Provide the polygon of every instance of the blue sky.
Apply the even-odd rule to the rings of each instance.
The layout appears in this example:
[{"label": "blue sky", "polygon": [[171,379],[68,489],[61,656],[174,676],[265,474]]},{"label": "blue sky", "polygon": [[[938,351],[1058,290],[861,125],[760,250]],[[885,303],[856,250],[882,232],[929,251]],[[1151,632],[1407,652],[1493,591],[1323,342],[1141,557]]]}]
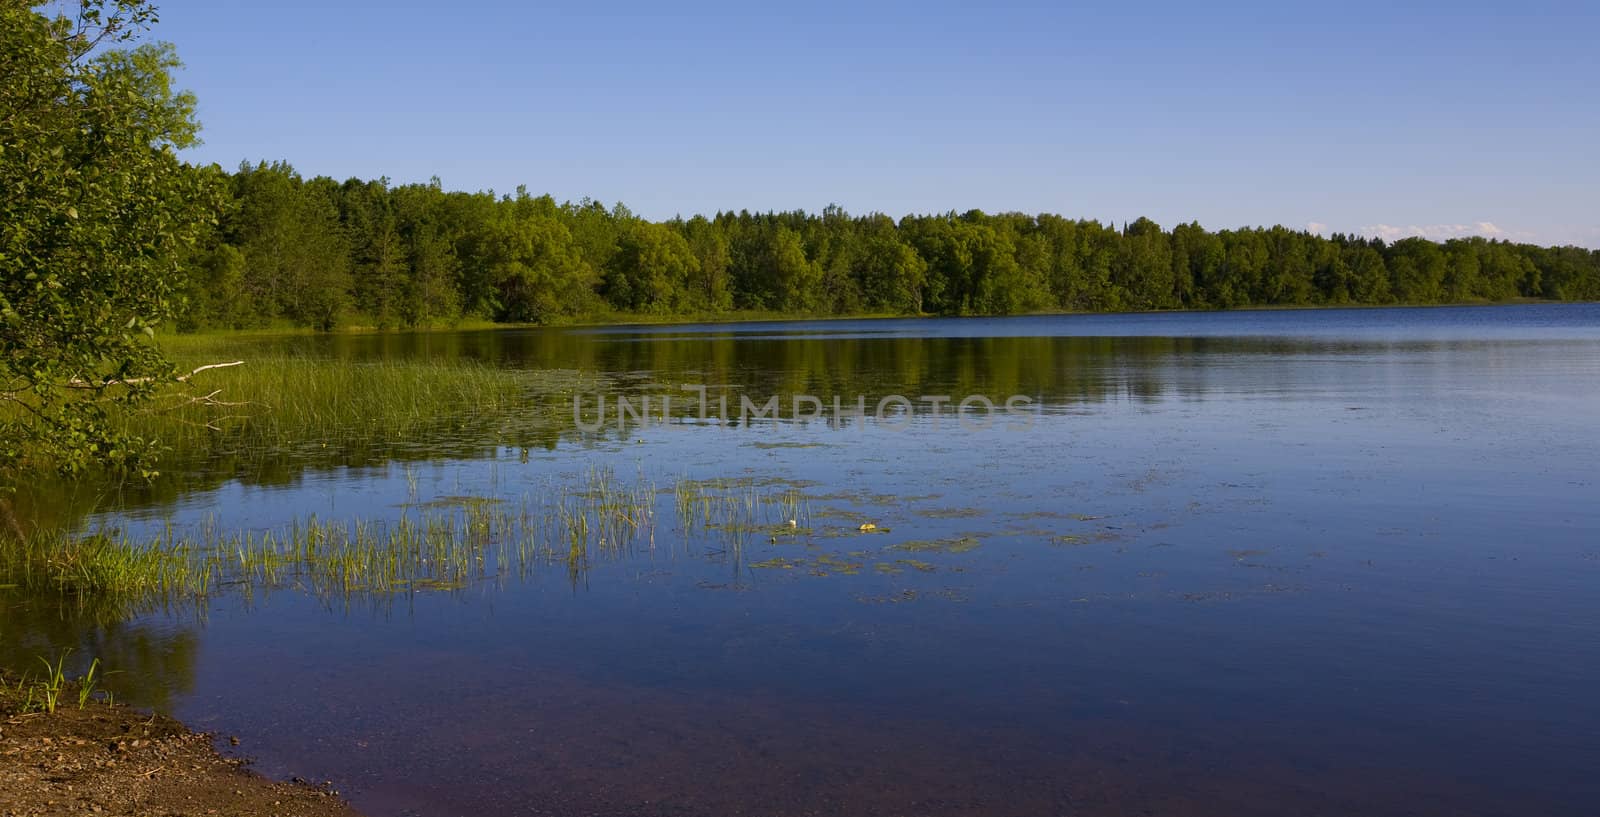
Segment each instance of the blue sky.
[{"label": "blue sky", "polygon": [[287,159],[304,174],[423,181],[436,174],[449,189],[512,191],[518,183],[565,200],[590,196],[656,218],[729,209],[818,209],[835,202],[852,212],[1027,211],[1123,221],[1146,215],[1166,226],[1195,219],[1210,228],[1265,224],[1398,236],[1474,234],[1600,247],[1600,3],[1307,4],[1097,3],[1088,4],[864,3],[334,3],[164,0],[155,37],[174,42],[187,65],[181,81],[199,95],[205,142],[191,157],[232,167],[243,159]]}]

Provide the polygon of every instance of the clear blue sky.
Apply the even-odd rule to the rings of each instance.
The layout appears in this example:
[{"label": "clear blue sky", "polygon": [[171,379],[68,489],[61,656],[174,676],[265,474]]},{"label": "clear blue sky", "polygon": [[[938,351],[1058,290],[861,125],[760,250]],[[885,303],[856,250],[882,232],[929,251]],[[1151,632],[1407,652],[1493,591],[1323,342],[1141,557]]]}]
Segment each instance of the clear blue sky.
[{"label": "clear blue sky", "polygon": [[817,209],[836,202],[852,212],[1043,211],[1121,221],[1146,215],[1167,226],[1194,219],[1211,228],[1266,224],[1394,235],[1488,233],[1542,243],[1600,243],[1600,3],[1173,3],[1009,4],[947,3],[565,3],[249,2],[165,0],[155,37],[173,42],[188,65],[181,81],[199,95],[205,142],[191,157],[232,167],[243,159],[287,159],[304,174],[423,181],[437,174],[448,189],[511,191],[519,183],[566,200],[590,196],[656,218],[729,209]]}]

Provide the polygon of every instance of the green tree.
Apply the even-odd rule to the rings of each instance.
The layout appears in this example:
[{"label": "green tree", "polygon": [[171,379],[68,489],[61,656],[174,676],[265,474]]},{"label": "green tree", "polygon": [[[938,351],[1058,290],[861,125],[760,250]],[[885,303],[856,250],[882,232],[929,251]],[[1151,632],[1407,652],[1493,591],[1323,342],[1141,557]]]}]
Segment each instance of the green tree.
[{"label": "green tree", "polygon": [[393,196],[397,221],[404,245],[409,273],[399,307],[402,321],[408,326],[426,325],[435,321],[454,322],[460,315],[459,260],[440,212],[446,200],[438,179],[426,185],[408,185],[395,190]]},{"label": "green tree", "polygon": [[1292,305],[1312,303],[1315,295],[1314,274],[1313,243],[1319,239],[1306,233],[1293,231],[1281,226],[1275,226],[1266,232],[1268,260],[1266,273],[1255,296],[1257,303]]},{"label": "green tree", "polygon": [[1113,281],[1123,291],[1127,304],[1138,309],[1158,309],[1176,306],[1175,294],[1179,289],[1174,282],[1171,246],[1166,235],[1158,224],[1146,218],[1140,218],[1124,229],[1121,250],[1113,267]]},{"label": "green tree", "polygon": [[1482,296],[1492,300],[1503,300],[1517,297],[1521,292],[1519,287],[1529,276],[1536,274],[1531,260],[1516,251],[1513,246],[1505,242],[1490,241],[1484,249],[1480,263]]},{"label": "green tree", "polygon": [[1215,270],[1222,258],[1222,249],[1220,240],[1197,223],[1177,225],[1172,232],[1172,278],[1174,289],[1172,295],[1173,303],[1178,306],[1191,307],[1204,303],[1200,290],[1202,283],[1215,274]]},{"label": "green tree", "polygon": [[406,295],[406,284],[411,275],[407,251],[386,179],[368,182],[352,179],[345,183],[340,193],[341,221],[353,251],[353,299],[358,309],[373,320],[379,328],[388,328],[402,321],[402,305]]},{"label": "green tree", "polygon": [[1443,284],[1443,299],[1453,302],[1460,302],[1479,297],[1485,288],[1480,260],[1482,249],[1487,242],[1483,238],[1449,240],[1445,245],[1447,264]]},{"label": "green tree", "polygon": [[969,273],[972,291],[965,310],[980,314],[1015,314],[1043,308],[1050,300],[1044,273],[1036,266],[1031,268],[1020,263],[1017,233],[1004,217],[967,225],[966,237],[972,261]]},{"label": "green tree", "polygon": [[1387,259],[1392,278],[1392,289],[1399,302],[1418,304],[1439,302],[1443,296],[1443,287],[1448,265],[1447,259],[1439,245],[1421,238],[1406,238],[1392,245]]},{"label": "green tree", "polygon": [[687,309],[691,303],[689,288],[698,271],[699,261],[682,235],[667,227],[636,219],[622,233],[605,271],[603,292],[613,307],[625,310],[666,314]]},{"label": "green tree", "polygon": [[186,283],[183,308],[177,322],[178,330],[190,332],[203,328],[235,328],[253,312],[251,306],[242,295],[244,273],[247,266],[243,253],[231,245],[220,242],[190,261]]},{"label": "green tree", "polygon": [[238,207],[225,221],[224,236],[243,251],[246,260],[244,291],[259,310],[255,323],[261,324],[280,317],[323,330],[333,330],[353,305],[353,253],[338,211],[343,192],[335,181],[322,176],[305,182],[287,162],[243,164],[233,180]]},{"label": "green tree", "polygon": [[290,315],[300,323],[324,331],[333,331],[353,306],[354,277],[352,273],[353,257],[349,241],[340,221],[338,209],[340,186],[329,177],[317,177],[304,185],[296,207],[294,227],[297,239],[293,247],[290,275],[292,294],[288,301]]},{"label": "green tree", "polygon": [[928,265],[895,231],[893,221],[884,216],[877,216],[868,223],[868,232],[856,261],[854,273],[859,281],[869,308],[890,312],[916,314],[922,311],[923,291]]},{"label": "green tree", "polygon": [[1373,247],[1362,244],[1347,247],[1344,253],[1346,260],[1345,265],[1349,272],[1346,285],[1352,301],[1364,304],[1383,304],[1392,302],[1391,277],[1381,254]]},{"label": "green tree", "polygon": [[728,239],[719,226],[702,216],[696,216],[680,224],[680,228],[697,260],[697,271],[691,287],[695,298],[705,310],[722,311],[732,308],[733,300],[729,270],[731,259]]},{"label": "green tree", "polygon": [[263,324],[286,313],[286,303],[293,295],[293,255],[297,249],[296,209],[300,186],[300,178],[287,163],[262,164],[242,163],[232,178],[232,189],[239,207],[223,221],[223,234],[227,242],[241,251],[246,261],[240,293],[256,307],[250,323]]},{"label": "green tree", "polygon": [[599,279],[580,256],[568,230],[553,216],[520,217],[508,213],[490,232],[486,247],[486,259],[498,294],[496,319],[517,322],[547,323],[565,316],[581,314],[593,308],[597,299],[593,294]]},{"label": "green tree", "polygon": [[139,0],[85,0],[76,20],[47,17],[14,0],[0,4],[0,473],[45,464],[71,471],[93,465],[147,467],[150,444],[117,434],[112,414],[136,405],[176,374],[146,337],[176,312],[183,279],[178,264],[204,234],[222,203],[218,173],[186,166],[175,152],[196,142],[193,96],[173,89],[170,71],[180,65],[171,46],[151,43],[128,50],[104,50],[138,35],[154,18],[153,8]]}]

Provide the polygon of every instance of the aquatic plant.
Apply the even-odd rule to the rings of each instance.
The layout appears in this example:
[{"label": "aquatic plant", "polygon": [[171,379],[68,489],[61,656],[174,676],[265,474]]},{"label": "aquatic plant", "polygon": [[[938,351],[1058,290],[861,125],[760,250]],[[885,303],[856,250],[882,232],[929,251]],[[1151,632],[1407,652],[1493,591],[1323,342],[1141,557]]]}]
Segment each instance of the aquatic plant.
[{"label": "aquatic plant", "polygon": [[914,540],[902,542],[892,546],[892,549],[916,553],[938,553],[957,554],[969,552],[979,547],[981,543],[978,538],[969,535],[956,537],[927,540]]},{"label": "aquatic plant", "polygon": [[[450,497],[404,506],[396,518],[385,520],[323,520],[314,514],[273,529],[223,532],[211,516],[181,536],[169,526],[150,538],[136,539],[119,530],[84,534],[56,531],[25,537],[0,534],[0,587],[55,595],[87,605],[104,604],[112,618],[127,610],[202,599],[223,588],[235,588],[248,595],[289,586],[324,597],[385,596],[428,590],[452,590],[489,577],[525,576],[545,564],[564,564],[575,583],[598,561],[658,550],[657,487],[646,479],[622,481],[607,469],[592,469],[574,481],[551,485],[516,502],[486,497]],[[756,493],[725,506],[744,520],[758,508],[781,504]]]},{"label": "aquatic plant", "polygon": [[[664,489],[643,474],[623,479],[609,469],[593,468],[554,480],[520,497],[447,495],[421,500],[412,484],[395,516],[382,519],[328,519],[312,514],[272,528],[225,531],[210,515],[180,532],[170,525],[141,538],[113,528],[90,533],[60,531],[22,538],[0,534],[0,588],[53,596],[106,619],[122,619],[145,610],[191,605],[221,592],[238,592],[248,600],[283,589],[307,593],[337,604],[363,599],[384,603],[416,593],[459,591],[476,583],[528,578],[550,567],[563,572],[575,586],[584,582],[598,563],[639,556],[676,558],[682,552],[731,564],[736,572],[749,568],[804,569],[808,575],[858,575],[871,564],[874,572],[892,576],[908,569],[931,573],[935,566],[915,559],[879,559],[876,548],[837,554],[815,552],[818,539],[861,536],[858,525],[832,526],[814,533],[809,499],[792,483],[757,479],[675,480]],[[963,553],[979,546],[975,535],[886,545],[888,551]],[[746,555],[758,544],[780,547],[805,547],[802,556]],[[658,509],[670,506],[677,516],[669,531],[662,531]],[[889,534],[889,529],[868,525],[868,533]]]}]

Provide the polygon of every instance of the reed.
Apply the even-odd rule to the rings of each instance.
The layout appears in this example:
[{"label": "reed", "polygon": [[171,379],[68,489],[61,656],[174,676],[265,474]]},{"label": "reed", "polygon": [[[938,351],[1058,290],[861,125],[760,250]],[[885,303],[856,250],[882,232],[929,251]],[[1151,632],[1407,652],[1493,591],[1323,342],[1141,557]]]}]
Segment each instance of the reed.
[{"label": "reed", "polygon": [[379,597],[424,591],[461,589],[474,582],[511,576],[526,577],[546,566],[562,565],[573,582],[581,581],[596,563],[640,555],[672,555],[661,542],[686,543],[699,531],[716,532],[727,551],[740,552],[746,539],[764,525],[788,532],[793,526],[770,523],[797,506],[794,495],[772,495],[745,483],[721,491],[679,483],[669,491],[687,498],[680,536],[663,538],[658,528],[658,499],[666,492],[647,479],[622,480],[606,469],[593,469],[576,478],[514,500],[458,497],[406,506],[392,519],[323,520],[314,514],[273,529],[225,531],[209,516],[181,536],[170,527],[141,540],[111,531],[82,535],[59,531],[22,538],[0,536],[0,586],[104,605],[113,614],[204,599],[228,587],[249,595],[290,587],[328,598]]},{"label": "reed", "polygon": [[356,446],[385,447],[421,442],[441,432],[458,438],[497,439],[536,417],[541,402],[532,398],[555,377],[498,368],[471,361],[391,360],[367,362],[279,354],[245,360],[244,365],[209,371],[156,399],[148,408],[121,417],[122,430],[187,457],[326,450]]},{"label": "reed", "polygon": [[[460,591],[477,583],[529,578],[552,568],[578,587],[598,564],[630,558],[675,558],[691,549],[742,570],[751,543],[810,536],[810,509],[804,496],[791,486],[746,480],[675,480],[664,489],[646,477],[620,478],[609,469],[594,468],[516,498],[455,496],[405,504],[393,517],[382,519],[324,519],[312,514],[269,529],[227,531],[210,515],[180,532],[170,526],[138,539],[120,531],[46,533],[21,539],[0,534],[0,589],[57,599],[105,621],[122,620],[152,610],[192,609],[203,615],[206,599],[225,592],[239,592],[249,603],[259,595],[288,589],[346,605],[361,599],[384,605],[414,593]],[[676,511],[676,524],[660,522],[663,506]]]}]

